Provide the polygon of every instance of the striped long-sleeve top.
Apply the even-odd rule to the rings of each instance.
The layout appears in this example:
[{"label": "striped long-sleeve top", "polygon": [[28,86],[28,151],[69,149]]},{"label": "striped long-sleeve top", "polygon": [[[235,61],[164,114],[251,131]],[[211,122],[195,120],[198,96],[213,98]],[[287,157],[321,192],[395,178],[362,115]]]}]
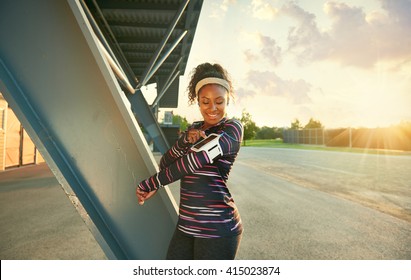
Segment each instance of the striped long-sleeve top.
[{"label": "striped long-sleeve top", "polygon": [[[223,118],[218,124],[206,130],[206,135],[213,133],[221,134],[219,141],[223,153],[213,160],[209,159],[206,152],[194,152],[190,149],[192,145],[186,140],[186,131],[178,140],[163,156],[160,162],[160,171],[156,174],[141,182],[138,187],[144,191],[152,191],[177,180],[181,179],[179,217],[177,226],[180,231],[191,236],[203,238],[215,238],[239,235],[243,230],[240,216],[233,199],[227,186],[228,176],[239,151],[243,135],[243,127],[240,121]],[[204,122],[196,122],[189,128],[200,128]]]}]

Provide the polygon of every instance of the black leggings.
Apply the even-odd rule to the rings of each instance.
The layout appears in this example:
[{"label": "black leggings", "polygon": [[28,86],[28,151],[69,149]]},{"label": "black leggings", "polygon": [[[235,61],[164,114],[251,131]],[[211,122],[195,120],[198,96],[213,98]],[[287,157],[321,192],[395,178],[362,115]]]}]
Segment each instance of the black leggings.
[{"label": "black leggings", "polygon": [[180,230],[176,229],[170,243],[167,254],[167,260],[232,260],[235,258],[241,239],[241,235],[229,237],[215,238],[201,238],[191,237],[182,233]]}]

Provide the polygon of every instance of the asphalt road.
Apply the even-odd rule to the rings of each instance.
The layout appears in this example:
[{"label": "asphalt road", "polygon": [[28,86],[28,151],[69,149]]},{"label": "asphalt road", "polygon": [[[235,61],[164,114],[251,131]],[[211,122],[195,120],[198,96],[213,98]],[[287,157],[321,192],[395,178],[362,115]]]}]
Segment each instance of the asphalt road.
[{"label": "asphalt road", "polygon": [[[411,222],[407,221],[405,214],[411,213],[411,156],[387,156],[287,149],[272,149],[243,147],[230,176],[230,188],[241,214],[245,229],[240,250],[237,259],[330,259],[334,260],[347,259],[351,260],[366,259],[378,260],[401,259],[411,259]],[[388,206],[383,204],[379,210],[378,205],[383,199],[392,200],[392,205],[397,205],[405,216],[404,220],[387,211]]]},{"label": "asphalt road", "polygon": [[107,258],[79,214],[46,164],[39,164],[0,172],[0,260],[103,260]]},{"label": "asphalt road", "polygon": [[[229,186],[242,216],[245,230],[237,259],[295,259],[308,260],[312,259],[349,260],[365,259],[386,260],[411,259],[411,223],[408,219],[411,214],[411,156],[382,156],[286,149],[272,149],[243,147],[230,176]],[[0,251],[1,259],[105,259],[104,254],[52,174],[45,165],[10,170],[0,174]],[[174,183],[170,188],[178,200],[178,183]]]}]

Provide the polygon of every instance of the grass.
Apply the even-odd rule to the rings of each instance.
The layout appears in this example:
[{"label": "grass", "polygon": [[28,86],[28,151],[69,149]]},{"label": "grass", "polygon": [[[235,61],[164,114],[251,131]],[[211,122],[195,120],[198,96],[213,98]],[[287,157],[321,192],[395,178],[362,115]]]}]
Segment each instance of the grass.
[{"label": "grass", "polygon": [[[338,147],[329,147],[322,145],[315,145],[297,144],[283,143],[283,139],[272,139],[258,140],[255,139],[251,140],[247,140],[245,146],[250,147],[280,148],[301,149],[308,150],[312,150],[335,151],[341,152],[362,153],[372,154],[393,155],[411,155],[411,151],[403,151],[383,149],[374,149],[360,148]],[[244,141],[242,145],[244,146]]]}]

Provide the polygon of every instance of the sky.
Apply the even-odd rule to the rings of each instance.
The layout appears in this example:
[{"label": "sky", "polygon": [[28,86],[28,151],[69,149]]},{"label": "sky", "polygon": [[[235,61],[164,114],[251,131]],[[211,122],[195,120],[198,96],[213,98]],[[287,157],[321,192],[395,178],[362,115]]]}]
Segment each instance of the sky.
[{"label": "sky", "polygon": [[185,75],[180,78],[179,108],[169,109],[191,121],[202,119],[197,106],[189,106],[186,88],[193,68],[204,62],[219,63],[230,73],[235,89],[236,101],[229,104],[228,117],[240,117],[243,110],[251,114],[253,121],[259,126],[289,127],[296,118],[304,125],[312,118],[319,121],[327,128],[352,127],[383,127],[411,120],[411,0],[351,0],[333,1],[307,0],[303,1],[257,0],[250,1],[236,0],[204,0]]}]

